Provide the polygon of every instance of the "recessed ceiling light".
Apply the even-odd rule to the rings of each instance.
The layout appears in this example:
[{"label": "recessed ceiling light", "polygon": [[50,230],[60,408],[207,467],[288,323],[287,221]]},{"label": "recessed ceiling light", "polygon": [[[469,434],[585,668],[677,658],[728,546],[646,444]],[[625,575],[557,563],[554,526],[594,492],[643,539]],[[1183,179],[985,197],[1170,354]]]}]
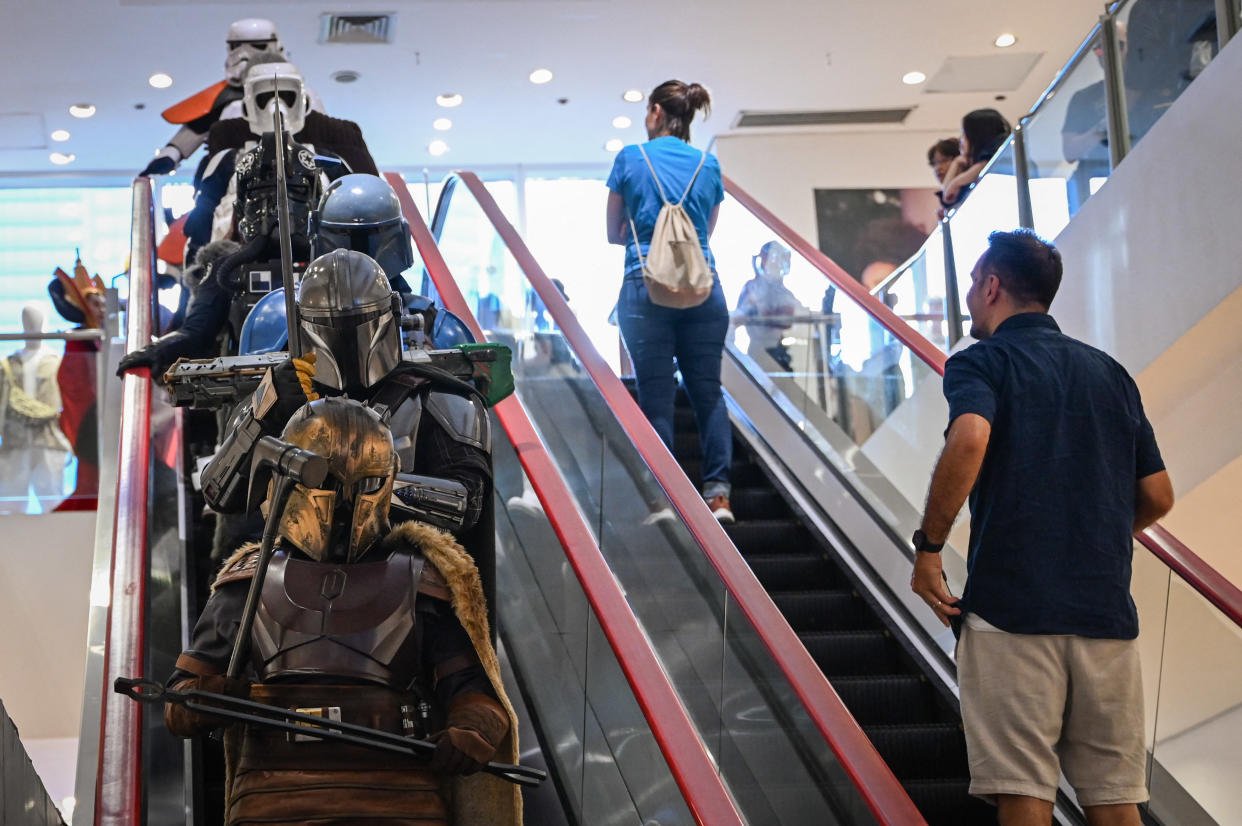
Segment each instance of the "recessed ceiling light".
[{"label": "recessed ceiling light", "polygon": [[356,82],[360,77],[360,73],[354,70],[344,69],[332,73],[330,76],[333,81],[344,84]]},{"label": "recessed ceiling light", "polygon": [[645,96],[643,92],[637,89],[630,89],[623,93],[623,100],[630,102],[639,102],[643,100]]},{"label": "recessed ceiling light", "polygon": [[631,118],[624,116],[617,116],[612,121],[613,128],[622,129],[629,128],[632,124]]},{"label": "recessed ceiling light", "polygon": [[77,118],[88,118],[93,116],[97,111],[94,105],[83,103],[70,105],[69,110],[70,115]]},{"label": "recessed ceiling light", "polygon": [[57,152],[50,153],[49,160],[53,163],[59,165],[64,165],[73,162],[76,158],[76,154],[68,154]]},{"label": "recessed ceiling light", "polygon": [[452,121],[448,118],[438,118],[433,121],[433,128],[438,131],[446,131],[452,128]]},{"label": "recessed ceiling light", "polygon": [[428,146],[428,152],[433,156],[440,156],[449,151],[449,147],[447,143],[441,140],[433,140]]},{"label": "recessed ceiling light", "polygon": [[539,68],[532,71],[529,76],[530,82],[534,84],[544,84],[550,82],[553,78],[553,73],[549,70],[545,68]]},{"label": "recessed ceiling light", "polygon": [[607,141],[604,146],[605,149],[610,152],[619,152],[624,146],[624,142],[618,138],[612,138]]},{"label": "recessed ceiling light", "polygon": [[996,47],[1003,48],[1009,47],[1015,44],[1017,39],[1015,35],[1011,33],[1002,33],[995,39],[994,44]]},{"label": "recessed ceiling light", "polygon": [[911,71],[902,76],[902,83],[909,85],[917,85],[922,83],[926,80],[926,76],[923,72],[917,71]]},{"label": "recessed ceiling light", "polygon": [[67,130],[59,129],[50,133],[50,139],[56,142],[63,142],[69,140],[71,136]]},{"label": "recessed ceiling light", "polygon": [[440,94],[436,98],[436,103],[440,106],[446,108],[451,108],[459,106],[463,101],[462,95],[456,93]]},{"label": "recessed ceiling light", "polygon": [[148,79],[148,84],[154,88],[161,89],[170,87],[174,81],[170,75],[161,72],[151,75]]}]

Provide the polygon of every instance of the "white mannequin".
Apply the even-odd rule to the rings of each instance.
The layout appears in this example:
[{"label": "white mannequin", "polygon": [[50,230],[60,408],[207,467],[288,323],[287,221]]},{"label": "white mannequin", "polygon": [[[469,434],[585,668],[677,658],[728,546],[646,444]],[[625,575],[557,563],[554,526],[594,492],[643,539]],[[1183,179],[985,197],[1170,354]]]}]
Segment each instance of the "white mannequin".
[{"label": "white mannequin", "polygon": [[[56,377],[61,358],[44,348],[42,339],[28,338],[22,348],[4,359],[6,368],[0,378],[4,386],[0,393],[4,408],[0,415],[0,500],[0,513],[24,513],[27,509],[27,498],[32,487],[41,512],[51,511],[65,497],[64,470],[69,455],[69,444],[61,431],[57,416],[31,418],[19,409],[15,394],[33,399],[44,410],[59,411],[61,403]],[[24,305],[21,313],[22,329],[25,334],[42,333],[45,316],[43,309],[37,302]]]}]

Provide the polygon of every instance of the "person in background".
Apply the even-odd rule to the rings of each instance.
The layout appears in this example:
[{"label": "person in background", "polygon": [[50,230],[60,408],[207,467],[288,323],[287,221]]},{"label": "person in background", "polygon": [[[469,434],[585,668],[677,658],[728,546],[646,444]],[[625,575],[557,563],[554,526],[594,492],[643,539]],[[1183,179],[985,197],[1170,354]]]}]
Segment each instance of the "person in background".
[{"label": "person in background", "polygon": [[664,203],[660,188],[672,202],[679,196],[696,229],[707,262],[715,277],[715,261],[708,244],[724,195],[719,163],[715,157],[690,146],[690,123],[698,111],[709,112],[710,94],[700,84],[670,80],[657,86],[649,96],[645,123],[649,139],[646,144],[628,146],[619,151],[607,182],[609,193],[606,218],[608,242],[626,246],[625,271],[617,307],[617,320],[634,365],[640,407],[670,451],[673,445],[675,393],[674,362],[679,370],[697,420],[703,455],[702,494],[718,520],[731,523],[729,468],[732,460],[732,431],[720,384],[722,354],[730,316],[718,276],[706,301],[692,308],[676,309],[655,305],[648,297],[639,254],[646,255],[657,217]]},{"label": "person in background", "polygon": [[783,341],[784,333],[791,327],[792,317],[807,310],[798,299],[782,282],[789,271],[791,256],[790,250],[777,241],[767,241],[752,259],[755,276],[744,284],[732,317],[733,324],[745,328],[749,342],[746,353],[760,365],[767,366],[770,358],[785,372],[792,370],[791,356]]},{"label": "person in background", "polygon": [[1010,124],[997,110],[988,108],[971,111],[963,117],[960,141],[961,154],[950,163],[940,195],[942,206],[947,209],[957,206],[963,201],[968,188],[976,182],[984,167],[999,150],[1012,131]]},{"label": "person in background", "polygon": [[[1061,134],[1063,155],[1067,161],[1077,163],[1075,171],[1067,183],[1071,216],[1090,197],[1090,179],[1105,178],[1110,174],[1111,164],[1108,136],[1108,121],[1105,82],[1101,80],[1076,91],[1068,103]],[[1119,50],[1124,61],[1127,47],[1125,23],[1117,21],[1116,26]],[[1103,44],[1098,41],[1092,50],[1102,67],[1104,62]]]},{"label": "person in background", "polygon": [[[945,446],[934,471],[921,526],[912,539],[916,555],[911,587],[946,626],[956,624],[960,634],[956,654],[972,794],[997,804],[1001,826],[1050,825],[1061,772],[1068,778],[1092,825],[1140,826],[1137,804],[1147,800],[1142,676],[1137,645],[1138,619],[1130,588],[1134,534],[1169,512],[1174,494],[1135,382],[1120,364],[1102,352],[1064,335],[1048,312],[1063,276],[1060,253],[1029,230],[991,233],[988,248],[974,266],[966,299],[975,344],[949,358],[942,387],[950,410]],[[949,595],[939,555],[958,512],[969,494],[971,514],[966,584],[960,601]]]},{"label": "person in background", "polygon": [[928,162],[938,183],[943,185],[950,166],[955,158],[959,157],[961,153],[959,138],[945,138],[932,145],[928,150]]}]

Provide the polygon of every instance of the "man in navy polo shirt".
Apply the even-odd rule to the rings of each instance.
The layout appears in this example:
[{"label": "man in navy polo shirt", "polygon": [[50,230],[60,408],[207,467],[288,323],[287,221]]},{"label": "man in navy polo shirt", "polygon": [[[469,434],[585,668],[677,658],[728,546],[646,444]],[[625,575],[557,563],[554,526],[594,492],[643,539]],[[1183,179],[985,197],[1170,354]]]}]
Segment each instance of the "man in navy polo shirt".
[{"label": "man in navy polo shirt", "polygon": [[[948,359],[943,388],[951,412],[945,447],[934,472],[921,529],[913,536],[917,553],[911,586],[947,626],[951,617],[962,619],[957,655],[961,702],[971,773],[971,793],[997,803],[1001,825],[1050,824],[1061,769],[1073,786],[1092,826],[1140,826],[1137,804],[1146,800],[1142,689],[1137,647],[1137,613],[1129,592],[1134,533],[1155,522],[1172,508],[1173,491],[1134,381],[1113,358],[1061,333],[1048,311],[1062,278],[1060,252],[1028,230],[991,234],[988,249],[975,265],[967,298],[975,344]],[[960,602],[947,592],[939,553],[966,496],[972,506],[967,581]]]}]

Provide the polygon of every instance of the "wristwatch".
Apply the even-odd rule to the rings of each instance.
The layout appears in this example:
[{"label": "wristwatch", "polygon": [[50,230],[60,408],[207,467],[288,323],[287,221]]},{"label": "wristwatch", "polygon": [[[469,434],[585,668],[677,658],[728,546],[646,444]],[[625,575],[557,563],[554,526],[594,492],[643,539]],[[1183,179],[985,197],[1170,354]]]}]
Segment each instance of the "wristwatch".
[{"label": "wristwatch", "polygon": [[913,548],[917,551],[932,553],[938,553],[943,549],[945,542],[933,543],[928,540],[926,535],[922,529],[919,529],[914,532],[912,539]]}]

